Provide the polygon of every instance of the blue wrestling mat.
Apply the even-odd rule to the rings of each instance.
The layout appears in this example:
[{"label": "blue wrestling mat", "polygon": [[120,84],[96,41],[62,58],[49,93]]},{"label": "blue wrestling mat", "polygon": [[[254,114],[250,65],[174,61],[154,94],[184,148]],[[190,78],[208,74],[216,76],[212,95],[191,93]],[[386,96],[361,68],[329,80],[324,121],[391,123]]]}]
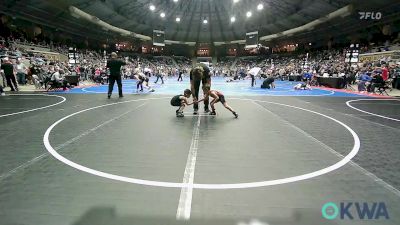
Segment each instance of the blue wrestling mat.
[{"label": "blue wrestling mat", "polygon": [[[300,82],[282,81],[275,81],[276,89],[261,89],[262,80],[257,80],[255,87],[251,87],[251,81],[249,80],[234,81],[227,83],[224,78],[217,77],[219,78],[212,78],[212,89],[221,91],[223,93],[228,96],[256,96],[260,95],[275,96],[324,96],[347,97],[360,96],[356,94],[343,92],[332,90],[327,90],[315,88],[311,90],[294,90],[294,86]],[[183,93],[183,89],[190,88],[189,78],[185,77],[183,82],[179,82],[174,78],[166,79],[163,85],[159,79],[158,85],[154,83],[155,77],[150,78],[150,86],[155,89],[155,92],[150,94],[173,95]],[[65,92],[65,93],[94,94],[107,94],[108,86],[106,83],[105,85],[101,85],[81,88],[77,87]],[[136,84],[136,80],[123,80],[123,92],[125,95],[129,94],[144,94],[149,93],[145,87],[143,92],[137,93]],[[117,94],[117,85],[115,84],[113,93]]]}]

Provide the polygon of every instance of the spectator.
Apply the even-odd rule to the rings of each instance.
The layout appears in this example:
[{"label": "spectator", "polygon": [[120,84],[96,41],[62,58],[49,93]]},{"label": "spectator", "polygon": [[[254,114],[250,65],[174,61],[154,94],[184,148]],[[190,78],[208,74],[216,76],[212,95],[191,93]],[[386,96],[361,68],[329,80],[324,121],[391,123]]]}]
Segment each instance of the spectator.
[{"label": "spectator", "polygon": [[307,83],[311,80],[313,75],[312,74],[311,72],[305,72],[303,75],[303,81]]},{"label": "spectator", "polygon": [[368,74],[364,71],[360,77],[359,78],[358,91],[366,91],[367,85],[368,87],[372,79]]},{"label": "spectator", "polygon": [[389,71],[385,63],[382,69],[382,77],[385,82],[389,77]]},{"label": "spectator", "polygon": [[26,65],[20,62],[22,61],[18,60],[17,59],[16,65],[16,69],[18,81],[18,84],[25,85],[26,83],[27,67],[25,66]]},{"label": "spectator", "polygon": [[66,79],[65,81],[63,76],[64,72],[63,70],[61,70],[57,65],[55,68],[55,72],[53,73],[51,77],[51,81],[55,84],[56,87],[62,87],[64,91],[65,90],[67,89],[68,85]]},{"label": "spectator", "polygon": [[12,64],[9,60],[8,58],[4,58],[3,61],[5,62],[1,64],[1,69],[5,70],[4,71],[5,76],[7,81],[7,85],[11,88],[11,91],[18,91],[18,85],[16,81],[14,72],[14,68]]},{"label": "spectator", "polygon": [[383,87],[385,84],[385,82],[383,78],[380,73],[376,73],[371,81],[370,88],[369,87],[369,92],[375,93],[375,89],[381,87]]}]

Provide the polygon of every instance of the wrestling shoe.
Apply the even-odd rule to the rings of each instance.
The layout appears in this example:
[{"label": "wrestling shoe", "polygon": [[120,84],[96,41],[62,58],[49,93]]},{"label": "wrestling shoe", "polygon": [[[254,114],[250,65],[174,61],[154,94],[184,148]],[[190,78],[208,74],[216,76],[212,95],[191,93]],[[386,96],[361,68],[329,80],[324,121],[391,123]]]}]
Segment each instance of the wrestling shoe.
[{"label": "wrestling shoe", "polygon": [[235,112],[233,112],[233,115],[236,117],[234,118],[238,118],[238,114]]},{"label": "wrestling shoe", "polygon": [[198,109],[194,109],[193,115],[197,115],[198,113]]},{"label": "wrestling shoe", "polygon": [[154,91],[156,90],[152,89],[148,92],[156,92]]},{"label": "wrestling shoe", "polygon": [[125,96],[121,95],[120,94],[119,98],[123,98]]},{"label": "wrestling shoe", "polygon": [[3,96],[5,96],[5,93],[3,91],[0,95]]},{"label": "wrestling shoe", "polygon": [[184,117],[184,116],[183,112],[177,112],[176,115],[178,117]]},{"label": "wrestling shoe", "polygon": [[209,113],[211,111],[207,108],[205,108],[204,112],[207,113]]},{"label": "wrestling shoe", "polygon": [[216,115],[216,113],[217,112],[213,111],[208,114],[210,115]]},{"label": "wrestling shoe", "polygon": [[111,95],[108,95],[107,98],[110,99],[111,97]]}]

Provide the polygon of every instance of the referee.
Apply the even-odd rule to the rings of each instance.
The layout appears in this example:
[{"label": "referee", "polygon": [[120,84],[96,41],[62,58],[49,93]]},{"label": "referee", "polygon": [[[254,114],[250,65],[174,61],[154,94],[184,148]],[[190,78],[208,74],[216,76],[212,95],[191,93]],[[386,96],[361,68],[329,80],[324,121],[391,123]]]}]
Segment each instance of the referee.
[{"label": "referee", "polygon": [[[202,83],[202,87],[204,96],[205,97],[204,102],[204,110],[206,113],[210,112],[209,109],[209,99],[207,94],[211,87],[211,77],[210,70],[206,65],[202,63],[198,63],[190,72],[190,77],[191,89],[193,96],[193,100],[196,101],[198,100],[200,87],[200,83]],[[194,113],[192,114],[198,114],[198,103],[194,103]]]},{"label": "referee", "polygon": [[125,62],[121,60],[117,59],[117,54],[114,52],[112,52],[111,55],[111,59],[107,61],[107,68],[109,68],[110,73],[109,82],[108,95],[108,99],[110,99],[112,94],[115,81],[117,81],[118,89],[119,93],[119,97],[122,98],[123,96],[122,89],[121,72],[121,67],[127,64]]}]

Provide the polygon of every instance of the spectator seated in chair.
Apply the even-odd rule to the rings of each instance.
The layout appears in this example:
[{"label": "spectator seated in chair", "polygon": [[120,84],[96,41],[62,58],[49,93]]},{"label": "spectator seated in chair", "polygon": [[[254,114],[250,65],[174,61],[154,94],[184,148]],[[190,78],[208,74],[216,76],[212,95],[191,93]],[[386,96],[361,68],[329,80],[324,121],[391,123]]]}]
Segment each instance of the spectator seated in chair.
[{"label": "spectator seated in chair", "polygon": [[101,72],[100,68],[96,68],[94,73],[92,77],[92,79],[95,83],[99,83],[103,84],[103,80],[101,76]]},{"label": "spectator seated in chair", "polygon": [[54,72],[51,77],[51,87],[48,89],[54,89],[63,88],[64,92],[69,86],[69,85],[67,81],[63,78],[64,71],[58,69],[60,68],[56,67]]},{"label": "spectator seated in chair", "polygon": [[95,83],[104,84],[103,78],[99,75],[94,75],[92,78]]},{"label": "spectator seated in chair", "polygon": [[382,85],[378,87],[377,88],[378,94],[383,95],[384,95],[384,94],[389,96],[389,95],[386,90],[392,91],[393,79],[389,78],[388,80],[384,81]]},{"label": "spectator seated in chair", "polygon": [[384,87],[385,86],[385,82],[381,74],[381,72],[375,72],[372,79],[370,84],[367,89],[368,89],[368,93],[369,92],[375,93],[375,89],[378,88]]},{"label": "spectator seated in chair", "polygon": [[361,75],[358,80],[359,80],[358,87],[358,91],[362,92],[367,90],[368,85],[369,86],[372,79],[369,75],[370,74],[364,71]]},{"label": "spectator seated in chair", "polygon": [[35,86],[35,89],[40,89],[42,86],[41,82],[38,76],[34,74],[32,76],[32,80]]}]

